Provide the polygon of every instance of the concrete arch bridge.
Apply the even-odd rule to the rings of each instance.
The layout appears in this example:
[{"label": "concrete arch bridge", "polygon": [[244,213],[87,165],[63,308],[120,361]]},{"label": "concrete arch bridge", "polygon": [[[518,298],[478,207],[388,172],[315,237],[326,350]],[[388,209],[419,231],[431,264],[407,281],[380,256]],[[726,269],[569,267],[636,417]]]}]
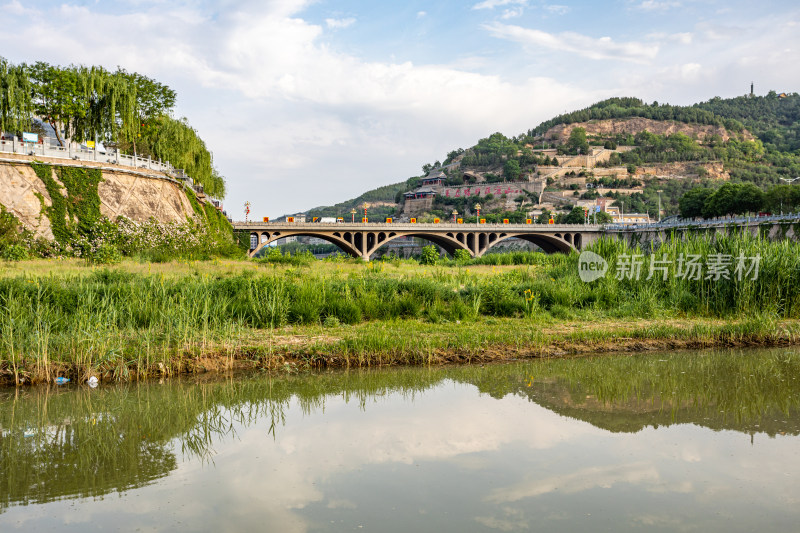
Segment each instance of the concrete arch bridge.
[{"label": "concrete arch bridge", "polygon": [[519,238],[535,244],[548,253],[577,251],[600,238],[604,232],[601,225],[564,224],[558,225],[526,224],[495,224],[413,223],[345,223],[235,222],[234,230],[250,232],[250,257],[254,256],[261,250],[278,239],[295,236],[303,236],[320,238],[335,245],[352,256],[367,260],[381,247],[401,237],[414,237],[424,239],[440,246],[452,255],[459,249],[466,250],[473,257],[480,257],[497,244],[511,238]]}]

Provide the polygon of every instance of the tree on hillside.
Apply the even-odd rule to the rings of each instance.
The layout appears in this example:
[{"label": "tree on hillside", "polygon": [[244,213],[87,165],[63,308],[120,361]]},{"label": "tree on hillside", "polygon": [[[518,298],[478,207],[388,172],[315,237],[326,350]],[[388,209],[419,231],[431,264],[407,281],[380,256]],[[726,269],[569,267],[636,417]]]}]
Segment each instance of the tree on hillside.
[{"label": "tree on hillside", "polygon": [[5,131],[17,132],[29,128],[32,114],[31,90],[30,81],[23,67],[12,64],[0,56],[0,132]]},{"label": "tree on hillside", "polygon": [[512,159],[508,159],[504,164],[503,170],[504,176],[507,181],[516,181],[519,179],[521,171],[519,161]]},{"label": "tree on hillside", "polygon": [[713,189],[702,187],[697,187],[686,192],[679,200],[679,209],[681,217],[688,219],[702,217],[704,206],[709,196],[713,194]]},{"label": "tree on hillside", "polygon": [[536,218],[536,223],[541,224],[548,224],[551,213],[548,209],[543,209],[540,215]]},{"label": "tree on hillside", "polygon": [[574,206],[570,212],[564,216],[559,216],[559,223],[570,224],[583,224],[585,221],[585,211],[583,207],[578,206]]},{"label": "tree on hillside", "polygon": [[770,188],[765,192],[764,199],[764,208],[769,211],[774,213],[789,212],[793,212],[800,208],[800,189],[797,185],[781,184]]},{"label": "tree on hillside", "polygon": [[759,188],[751,183],[725,183],[708,197],[703,208],[703,217],[708,218],[730,215],[741,214],[760,211],[764,202],[764,194]]},{"label": "tree on hillside", "polygon": [[169,160],[176,168],[182,168],[197,182],[202,184],[206,193],[217,198],[223,198],[225,194],[225,183],[224,179],[213,165],[213,157],[205,143],[188,123],[186,117],[178,120],[163,115],[145,125],[140,142],[143,153],[162,160]]},{"label": "tree on hillside", "polygon": [[28,67],[28,72],[32,85],[32,96],[34,112],[48,122],[53,128],[60,145],[65,145],[61,135],[62,128],[66,136],[70,137],[70,128],[75,121],[83,118],[88,110],[86,103],[79,91],[75,69],[61,69],[40,61]]},{"label": "tree on hillside", "polygon": [[565,147],[570,154],[575,154],[579,153],[584,154],[588,154],[589,146],[586,135],[586,130],[580,126],[572,129],[568,140]]}]

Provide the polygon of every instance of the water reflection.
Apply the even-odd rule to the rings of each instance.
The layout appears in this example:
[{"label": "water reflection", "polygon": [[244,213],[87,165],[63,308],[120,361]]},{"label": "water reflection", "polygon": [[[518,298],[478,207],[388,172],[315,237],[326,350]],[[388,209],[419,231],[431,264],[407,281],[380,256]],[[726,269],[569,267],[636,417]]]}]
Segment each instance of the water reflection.
[{"label": "water reflection", "polygon": [[[181,380],[92,389],[43,388],[0,392],[0,514],[24,524],[21,513],[8,517],[14,506],[48,503],[53,523],[63,525],[61,500],[121,493],[123,501],[83,502],[86,519],[129,513],[137,525],[147,526],[153,507],[173,502],[172,519],[202,529],[241,529],[270,523],[273,530],[344,529],[370,524],[380,530],[523,529],[538,521],[568,520],[577,527],[575,504],[597,514],[612,508],[631,525],[674,527],[676,517],[642,504],[643,494],[658,494],[700,516],[706,505],[724,495],[734,503],[720,508],[734,517],[738,493],[774,511],[776,519],[794,516],[786,510],[798,488],[781,463],[798,459],[786,456],[783,440],[769,446],[765,457],[747,456],[744,462],[733,460],[745,452],[721,430],[771,439],[800,434],[800,355],[789,349],[754,352],[695,353],[541,361],[495,366],[321,373],[274,378],[265,375],[219,381]],[[627,501],[610,506],[609,491]],[[129,495],[143,496],[147,503],[134,504]]]}]

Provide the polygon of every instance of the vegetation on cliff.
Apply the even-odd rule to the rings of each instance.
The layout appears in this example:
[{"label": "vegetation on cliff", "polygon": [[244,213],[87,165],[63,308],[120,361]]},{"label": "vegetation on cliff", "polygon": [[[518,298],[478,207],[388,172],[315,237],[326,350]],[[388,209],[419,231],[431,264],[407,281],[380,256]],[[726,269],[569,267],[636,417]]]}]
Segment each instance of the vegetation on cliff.
[{"label": "vegetation on cliff", "polygon": [[54,240],[36,238],[10,213],[0,205],[0,247],[3,251],[0,258],[8,260],[20,260],[32,257],[79,257],[95,263],[116,263],[124,256],[135,256],[156,261],[164,261],[178,258],[201,259],[216,256],[241,256],[243,250],[233,242],[231,224],[223,214],[209,203],[201,204],[191,189],[184,189],[197,216],[182,223],[161,223],[154,219],[141,223],[120,216],[112,222],[101,215],[98,185],[103,180],[101,169],[55,166],[42,163],[31,163],[32,168],[45,185],[50,201],[48,206],[43,195],[38,195],[42,213],[50,222]]}]

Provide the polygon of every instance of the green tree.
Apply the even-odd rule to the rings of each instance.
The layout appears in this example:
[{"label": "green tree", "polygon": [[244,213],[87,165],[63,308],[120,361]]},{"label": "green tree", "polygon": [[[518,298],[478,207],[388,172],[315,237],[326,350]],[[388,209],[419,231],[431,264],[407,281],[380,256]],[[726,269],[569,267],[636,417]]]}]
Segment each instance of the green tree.
[{"label": "green tree", "polygon": [[11,131],[16,133],[29,127],[33,109],[32,108],[30,81],[24,67],[13,65],[0,55],[0,131]]},{"label": "green tree", "polygon": [[565,147],[569,152],[574,154],[577,153],[587,154],[589,150],[589,146],[586,135],[586,130],[581,127],[576,127],[571,130],[570,135]]},{"label": "green tree", "polygon": [[573,209],[560,220],[560,223],[569,224],[583,224],[585,221],[585,211],[583,207],[578,206],[574,206]]},{"label": "green tree", "polygon": [[729,182],[723,185],[707,198],[703,210],[703,216],[706,218],[729,215],[742,214],[749,212],[760,211],[764,203],[764,194],[759,188],[751,183],[742,183],[738,184]]},{"label": "green tree", "polygon": [[785,184],[781,184],[772,187],[765,191],[764,198],[764,208],[769,211],[774,213],[787,212],[795,212],[800,206],[800,186]]},{"label": "green tree", "polygon": [[521,171],[519,162],[514,159],[510,159],[505,162],[503,169],[504,176],[506,180],[511,181],[516,181],[519,179]]},{"label": "green tree", "polygon": [[714,193],[713,189],[702,187],[697,187],[686,192],[679,200],[679,211],[682,218],[690,219],[703,216],[703,211],[706,201]]},{"label": "green tree", "polygon": [[543,209],[540,215],[537,217],[536,222],[539,224],[548,224],[551,213],[548,209]]},{"label": "green tree", "polygon": [[598,211],[600,212],[590,213],[591,220],[593,223],[602,224],[611,223],[613,220],[612,216],[608,213],[603,211]]},{"label": "green tree", "polygon": [[54,129],[59,142],[63,147],[64,141],[61,136],[62,128],[66,136],[70,137],[70,128],[75,121],[84,117],[89,109],[78,88],[76,72],[74,69],[61,69],[40,61],[28,67],[29,75],[32,82],[32,96],[34,112],[48,122]]}]

